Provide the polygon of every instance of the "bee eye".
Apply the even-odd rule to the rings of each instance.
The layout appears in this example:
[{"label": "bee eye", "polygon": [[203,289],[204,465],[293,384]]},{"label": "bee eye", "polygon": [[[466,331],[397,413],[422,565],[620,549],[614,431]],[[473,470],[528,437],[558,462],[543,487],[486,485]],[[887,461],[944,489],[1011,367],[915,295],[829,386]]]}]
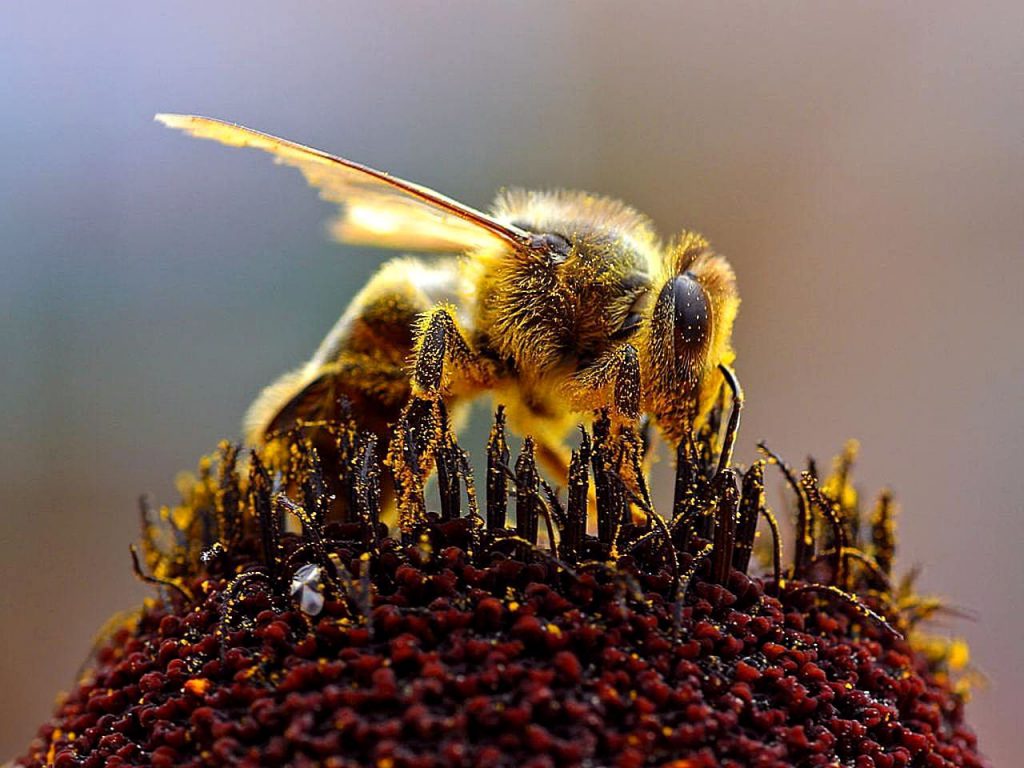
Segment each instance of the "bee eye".
[{"label": "bee eye", "polygon": [[711,326],[711,312],[706,293],[696,278],[691,273],[684,273],[673,278],[666,283],[659,296],[658,305],[662,311],[658,314],[667,321],[671,317],[671,325],[675,349],[686,356],[690,356],[703,348],[710,334]]},{"label": "bee eye", "polygon": [[555,264],[559,264],[565,261],[568,257],[572,248],[571,244],[568,239],[561,235],[554,233],[534,234],[531,239],[531,247],[535,250],[545,253],[551,260]]}]

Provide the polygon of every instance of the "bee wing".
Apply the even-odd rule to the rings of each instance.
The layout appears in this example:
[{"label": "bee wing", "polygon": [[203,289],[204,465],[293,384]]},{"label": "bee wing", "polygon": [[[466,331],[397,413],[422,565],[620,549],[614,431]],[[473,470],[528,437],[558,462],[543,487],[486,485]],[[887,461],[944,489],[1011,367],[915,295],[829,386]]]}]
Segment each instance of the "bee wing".
[{"label": "bee wing", "polygon": [[529,248],[530,236],[526,231],[499,222],[487,215],[427,188],[357,163],[235,124],[200,116],[157,113],[155,120],[199,138],[215,140],[230,146],[253,147],[274,155],[276,162],[298,168],[310,185],[318,189],[322,198],[340,205],[342,212],[329,224],[332,236],[345,243],[421,251],[459,252],[484,247]]}]

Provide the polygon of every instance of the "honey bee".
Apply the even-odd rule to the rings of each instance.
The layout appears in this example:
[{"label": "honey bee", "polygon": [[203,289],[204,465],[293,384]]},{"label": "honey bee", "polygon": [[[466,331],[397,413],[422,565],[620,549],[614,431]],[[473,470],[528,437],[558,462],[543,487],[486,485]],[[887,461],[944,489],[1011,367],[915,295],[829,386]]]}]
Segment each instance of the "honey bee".
[{"label": "honey bee", "polygon": [[511,190],[500,193],[489,214],[478,211],[424,187],[360,164],[240,126],[207,117],[159,114],[156,120],[197,137],[263,150],[283,164],[297,167],[323,198],[341,206],[329,229],[340,242],[439,254],[430,260],[406,255],[385,263],[353,300],[308,362],[269,385],[251,406],[245,420],[245,439],[256,447],[300,423],[333,418],[343,397],[360,427],[376,433],[399,486],[409,473],[409,448],[428,456],[438,442],[437,408],[457,409],[486,391],[505,407],[510,428],[534,438],[540,460],[563,483],[567,472],[566,437],[583,415],[606,411],[615,425],[633,425],[646,413],[671,445],[686,439],[715,402],[725,377],[736,395],[732,418],[738,418],[739,390],[729,367],[734,358],[730,337],[739,302],[733,269],[700,235],[687,231],[665,244],[658,239],[648,218],[618,200],[572,191],[539,192]]}]

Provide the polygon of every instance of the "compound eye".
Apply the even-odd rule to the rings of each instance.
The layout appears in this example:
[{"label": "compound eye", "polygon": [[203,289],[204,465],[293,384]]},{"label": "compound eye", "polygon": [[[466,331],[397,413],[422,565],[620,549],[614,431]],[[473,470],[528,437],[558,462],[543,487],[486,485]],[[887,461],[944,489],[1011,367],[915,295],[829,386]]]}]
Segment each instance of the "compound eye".
[{"label": "compound eye", "polygon": [[536,250],[546,253],[554,264],[558,264],[564,262],[568,257],[572,248],[571,244],[568,239],[561,235],[554,233],[534,234],[531,239],[531,246]]},{"label": "compound eye", "polygon": [[673,338],[677,352],[689,357],[701,353],[710,334],[711,319],[709,303],[704,289],[692,274],[685,273],[670,279],[661,292],[661,297],[671,299],[673,310]]}]

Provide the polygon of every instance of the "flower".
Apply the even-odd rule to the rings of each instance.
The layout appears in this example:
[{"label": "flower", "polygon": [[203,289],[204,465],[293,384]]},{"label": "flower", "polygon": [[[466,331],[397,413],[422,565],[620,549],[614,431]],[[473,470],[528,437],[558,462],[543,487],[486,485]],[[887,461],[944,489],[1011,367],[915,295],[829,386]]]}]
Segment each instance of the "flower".
[{"label": "flower", "polygon": [[[822,482],[813,466],[798,475],[768,450],[747,471],[718,467],[718,414],[678,451],[674,507],[665,519],[652,508],[644,474],[645,440],[600,418],[573,454],[567,497],[561,498],[538,476],[530,439],[511,467],[500,409],[488,445],[485,504],[481,513],[468,457],[449,432],[437,452],[438,494],[433,510],[392,536],[382,521],[375,442],[347,422],[294,431],[269,468],[257,452],[241,467],[238,448],[227,444],[183,483],[179,507],[144,511],[141,555],[133,550],[136,572],[159,589],[160,596],[114,624],[86,674],[19,760],[22,766],[218,765],[425,768],[432,766],[590,766],[699,768],[703,766],[984,766],[964,720],[963,644],[927,637],[919,625],[942,606],[915,593],[911,582],[893,585],[894,505],[884,493],[866,521],[849,477],[855,449],[850,445]],[[765,471],[777,463],[796,500],[794,556],[783,563],[778,523],[765,502]],[[771,533],[764,576],[749,574],[760,519]],[[329,463],[319,456],[326,435],[334,442]]]}]

